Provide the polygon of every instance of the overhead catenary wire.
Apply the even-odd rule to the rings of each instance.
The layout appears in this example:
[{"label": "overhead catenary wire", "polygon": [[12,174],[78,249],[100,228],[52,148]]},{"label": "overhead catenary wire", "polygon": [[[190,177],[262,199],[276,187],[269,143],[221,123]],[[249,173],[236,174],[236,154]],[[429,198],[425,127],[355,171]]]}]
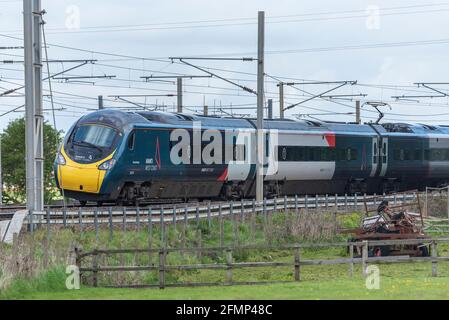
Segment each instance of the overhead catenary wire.
[{"label": "overhead catenary wire", "polygon": [[[122,58],[125,59],[138,60],[143,59],[147,59],[145,58],[141,58],[137,57],[131,58],[127,57],[129,58]],[[399,103],[396,104],[398,105],[410,105],[403,102]],[[206,93],[209,94],[220,94],[217,92],[213,92],[211,93]],[[386,88],[386,90],[396,90],[393,88]],[[233,90],[229,88],[223,88],[225,89],[220,89],[223,90]],[[244,81],[253,81],[250,79],[244,79],[246,80],[241,80]],[[347,105],[347,107],[353,108],[353,106],[351,106]],[[290,94],[291,95],[286,94],[286,96],[294,96]],[[196,85],[192,85],[195,86],[200,87],[202,86]],[[239,95],[240,97],[244,97],[243,95]],[[442,115],[442,113],[438,113],[438,115]],[[205,94],[203,91],[202,93],[198,93],[201,94]],[[86,52],[92,52],[87,50]],[[162,60],[166,62],[168,61],[166,60]],[[232,72],[228,70],[227,70],[227,72]],[[251,73],[245,73],[248,75]],[[121,87],[119,86],[113,86],[116,87]],[[428,115],[429,117],[433,115]],[[103,60],[101,61],[105,61],[107,60]],[[420,115],[416,115],[414,116],[418,116]],[[147,58],[150,59],[152,58]],[[160,62],[162,61],[157,61]],[[117,67],[119,66],[114,66]]]},{"label": "overhead catenary wire", "polygon": [[[226,19],[216,19],[191,21],[156,23],[118,25],[94,26],[87,26],[80,30],[74,30],[70,33],[88,33],[111,32],[134,31],[167,30],[187,29],[227,27],[231,27],[253,25],[257,23],[253,18],[230,18]],[[369,14],[366,9],[360,9],[358,10],[334,11],[285,15],[273,16],[267,18],[267,24],[295,23],[322,21],[342,20],[360,18],[366,18]],[[439,13],[449,10],[444,8],[415,11],[389,12],[387,11],[395,11],[405,9],[411,9],[429,7],[440,7],[449,5],[449,3],[435,3],[433,4],[426,4],[391,7],[379,7],[379,16],[386,16],[405,15],[427,13]],[[67,32],[66,28],[52,28],[49,32],[54,34]],[[287,20],[275,20],[278,19],[294,18],[303,17],[303,19]],[[8,33],[20,32],[22,30],[9,30]],[[346,14],[353,14],[358,13],[360,14],[349,16]],[[338,15],[334,16],[327,17],[330,15]]]}]

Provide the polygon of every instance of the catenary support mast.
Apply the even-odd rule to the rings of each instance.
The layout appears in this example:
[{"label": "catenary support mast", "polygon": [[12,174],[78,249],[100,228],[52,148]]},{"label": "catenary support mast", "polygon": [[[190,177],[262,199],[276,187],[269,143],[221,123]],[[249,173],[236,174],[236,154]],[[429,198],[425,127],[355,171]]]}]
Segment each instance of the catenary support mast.
[{"label": "catenary support mast", "polygon": [[263,185],[264,177],[264,144],[263,121],[264,113],[264,34],[265,12],[259,10],[258,17],[258,50],[257,93],[257,141],[256,164],[257,168],[256,181],[256,201],[260,202],[263,201],[263,197],[264,189]]},{"label": "catenary support mast", "polygon": [[39,211],[43,211],[44,198],[43,191],[43,163],[44,159],[43,150],[43,121],[42,98],[42,54],[41,31],[42,24],[41,11],[41,0],[24,0],[24,43],[25,65],[25,104],[26,112],[25,116],[26,122],[26,185],[27,207],[30,212]]}]

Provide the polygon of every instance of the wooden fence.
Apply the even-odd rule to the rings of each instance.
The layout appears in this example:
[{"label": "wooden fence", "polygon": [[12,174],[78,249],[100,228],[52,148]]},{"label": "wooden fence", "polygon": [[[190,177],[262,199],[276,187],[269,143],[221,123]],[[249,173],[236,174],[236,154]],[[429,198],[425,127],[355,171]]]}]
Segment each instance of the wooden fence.
[{"label": "wooden fence", "polygon": [[[172,248],[144,249],[95,250],[84,253],[80,250],[75,250],[77,265],[81,273],[92,273],[91,283],[94,287],[98,287],[98,274],[104,272],[158,271],[158,284],[118,285],[113,287],[132,287],[136,288],[155,287],[162,289],[169,287],[187,287],[233,285],[249,285],[301,281],[301,266],[308,266],[349,264],[349,274],[353,277],[355,264],[362,264],[362,275],[366,277],[367,264],[403,263],[418,262],[431,262],[432,268],[432,277],[438,277],[438,261],[449,261],[449,257],[438,257],[438,244],[449,243],[449,239],[414,239],[412,240],[393,240],[314,244],[300,244],[273,246],[253,246],[231,247],[199,248],[188,248],[176,249]],[[239,282],[233,281],[233,270],[244,268],[259,268],[261,267],[292,267],[294,278],[290,281],[254,281]],[[195,282],[185,283],[166,283],[166,273],[175,270],[226,270],[226,278],[224,282],[204,283]],[[376,257],[369,257],[369,248],[376,246],[407,245],[422,245],[429,245],[431,249],[431,256],[427,257],[394,256]],[[283,250],[292,251],[292,258],[290,262],[234,262],[233,254],[237,251],[244,251],[247,250],[251,251],[270,250]],[[184,253],[194,253],[199,254],[217,252],[225,253],[226,263],[181,265],[172,265],[167,262],[167,256],[174,252]],[[158,265],[108,266],[99,266],[100,256],[109,256],[118,254],[145,254],[149,255],[158,254]],[[349,258],[310,260],[302,259],[301,250],[309,248],[326,248],[329,247],[345,247],[349,249]],[[354,257],[354,248],[359,248],[361,252],[361,257]],[[91,257],[91,266],[85,267],[85,259]]]}]

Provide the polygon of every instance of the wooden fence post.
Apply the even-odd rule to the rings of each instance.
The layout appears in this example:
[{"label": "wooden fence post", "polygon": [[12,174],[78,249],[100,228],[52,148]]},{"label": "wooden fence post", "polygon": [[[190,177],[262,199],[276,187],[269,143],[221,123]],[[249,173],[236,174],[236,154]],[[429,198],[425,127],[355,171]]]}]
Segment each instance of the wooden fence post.
[{"label": "wooden fence post", "polygon": [[48,209],[46,212],[46,218],[47,222],[46,220],[47,230],[47,239],[48,243],[50,241],[51,231],[51,217],[50,212]]},{"label": "wooden fence post", "polygon": [[239,233],[238,228],[237,215],[234,210],[234,201],[231,201],[230,208],[231,217],[233,220],[234,241],[234,245],[235,244],[239,242]]},{"label": "wooden fence post", "polygon": [[253,199],[252,202],[252,206],[251,223],[251,239],[254,243],[255,240],[256,228],[256,218],[257,220],[256,208],[255,199]]},{"label": "wooden fence post", "polygon": [[82,236],[83,232],[83,225],[82,216],[82,212],[81,208],[78,212],[79,217],[79,221],[80,233]]},{"label": "wooden fence post", "polygon": [[228,249],[227,251],[226,249],[226,261],[228,266],[227,267],[227,283],[228,285],[232,285],[233,279],[232,265],[233,261],[232,249]]},{"label": "wooden fence post", "polygon": [[140,209],[137,205],[136,210],[136,226],[137,232],[140,232]]},{"label": "wooden fence post", "polygon": [[165,273],[166,255],[165,250],[160,250],[159,253],[159,288],[161,289],[165,289]]},{"label": "wooden fence post", "polygon": [[369,214],[369,210],[367,200],[367,195],[368,194],[364,193],[363,198],[365,213],[367,217]]},{"label": "wooden fence post", "polygon": [[273,212],[276,213],[278,209],[278,205],[277,200],[279,198],[275,197],[274,200],[274,205]]},{"label": "wooden fence post", "polygon": [[47,267],[49,262],[49,254],[50,236],[51,229],[50,222],[50,212],[47,208],[46,215],[47,234],[46,241],[44,247],[44,267]]},{"label": "wooden fence post", "polygon": [[285,229],[287,233],[291,230],[290,213],[289,209],[288,208],[288,200],[287,196],[284,196],[284,217]]},{"label": "wooden fence post", "polygon": [[431,246],[431,255],[433,259],[432,262],[432,277],[437,277],[438,275],[438,271],[437,266],[438,262],[437,258],[438,256],[437,247],[437,243],[434,241],[432,241]]},{"label": "wooden fence post", "polygon": [[126,233],[127,227],[127,221],[126,212],[126,208],[123,208],[123,232]]},{"label": "wooden fence post", "polygon": [[200,229],[197,230],[198,238],[198,244],[197,249],[198,247],[197,256],[198,259],[201,263],[202,257],[202,230]]},{"label": "wooden fence post", "polygon": [[152,221],[152,208],[149,208],[148,211],[148,245],[150,250],[148,255],[149,265],[152,266],[152,251],[151,253],[152,245],[153,230]]},{"label": "wooden fence post", "polygon": [[173,210],[173,228],[175,237],[176,237],[176,233],[177,227],[176,229],[177,217],[177,210],[176,205],[174,205]]},{"label": "wooden fence post", "polygon": [[94,211],[94,219],[95,235],[95,239],[97,243],[99,240],[99,235],[98,218],[98,213],[96,208]]},{"label": "wooden fence post", "polygon": [[266,235],[267,229],[267,207],[266,209],[267,204],[267,200],[265,197],[263,200],[262,214],[263,228]]},{"label": "wooden fence post", "polygon": [[163,207],[161,207],[160,212],[160,236],[161,236],[160,240],[163,245],[164,245],[165,241],[165,230],[164,215],[164,211]]},{"label": "wooden fence post", "polygon": [[109,219],[109,236],[111,242],[113,239],[113,223],[112,208],[110,208],[108,209]]},{"label": "wooden fence post", "polygon": [[12,259],[15,265],[16,264],[17,266],[18,262],[17,260],[18,258],[19,246],[18,239],[19,241],[18,235],[17,233],[13,233],[12,251]]},{"label": "wooden fence post", "polygon": [[208,201],[207,210],[208,228],[209,227],[210,229],[212,225],[211,216],[211,201]]},{"label": "wooden fence post", "polygon": [[149,208],[148,211],[148,228],[149,238],[152,239],[153,232],[152,213],[152,208]]},{"label": "wooden fence post", "polygon": [[367,268],[368,250],[368,241],[364,240],[366,241],[363,241],[362,250],[362,276],[365,277],[367,276]]},{"label": "wooden fence post", "polygon": [[97,249],[94,249],[93,254],[92,267],[93,271],[92,278],[93,287],[97,287],[98,285],[98,256]]},{"label": "wooden fence post", "polygon": [[224,246],[224,224],[222,212],[222,206],[223,205],[219,204],[219,225],[220,231],[219,229],[220,235],[220,246]]},{"label": "wooden fence post", "polygon": [[294,203],[295,209],[295,213],[297,217],[299,213],[298,208],[298,196],[296,193]]},{"label": "wooden fence post", "polygon": [[[81,256],[80,258],[81,252],[82,250],[76,246],[75,247],[74,249],[75,253],[75,264],[77,267],[79,271],[81,268],[81,260],[82,262]],[[80,281],[81,279],[81,271],[80,273]]]},{"label": "wooden fence post", "polygon": [[241,201],[240,216],[240,224],[245,222],[244,213],[244,209],[245,209],[244,205],[244,201],[242,197]]},{"label": "wooden fence post", "polygon": [[65,209],[63,211],[63,224],[64,228],[67,227],[67,213]]},{"label": "wooden fence post", "polygon": [[182,248],[185,249],[186,245],[187,228],[188,222],[188,206],[186,205],[184,209],[184,222],[183,226],[182,243]]},{"label": "wooden fence post", "polygon": [[198,228],[200,223],[199,212],[199,204],[197,204],[196,211],[196,222]]},{"label": "wooden fence post", "polygon": [[354,273],[354,245],[352,244],[351,243],[349,247],[350,253],[350,260],[351,260],[349,268],[349,273],[350,277],[353,277]]},{"label": "wooden fence post", "polygon": [[298,247],[295,251],[295,256],[294,260],[295,264],[295,281],[299,281],[301,280],[300,273],[300,248]]}]

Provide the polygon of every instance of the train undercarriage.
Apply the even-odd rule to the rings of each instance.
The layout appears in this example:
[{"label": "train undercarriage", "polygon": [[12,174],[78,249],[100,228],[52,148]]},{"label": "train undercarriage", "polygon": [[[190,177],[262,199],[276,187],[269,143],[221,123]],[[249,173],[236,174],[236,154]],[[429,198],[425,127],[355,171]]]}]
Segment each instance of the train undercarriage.
[{"label": "train undercarriage", "polygon": [[[209,200],[235,200],[255,198],[255,184],[254,180],[240,181],[232,181],[224,183],[215,181],[167,181],[138,182],[126,182],[112,194],[92,194],[81,192],[65,191],[66,196],[76,199],[83,205],[94,202],[100,205],[107,204],[121,204],[134,205],[140,203],[159,201],[176,201],[183,202]],[[298,195],[340,195],[389,194],[414,189],[423,191],[426,187],[401,183],[398,179],[374,179],[370,180],[362,179],[352,179],[343,180],[315,181],[264,181],[264,197],[269,198]]]}]

